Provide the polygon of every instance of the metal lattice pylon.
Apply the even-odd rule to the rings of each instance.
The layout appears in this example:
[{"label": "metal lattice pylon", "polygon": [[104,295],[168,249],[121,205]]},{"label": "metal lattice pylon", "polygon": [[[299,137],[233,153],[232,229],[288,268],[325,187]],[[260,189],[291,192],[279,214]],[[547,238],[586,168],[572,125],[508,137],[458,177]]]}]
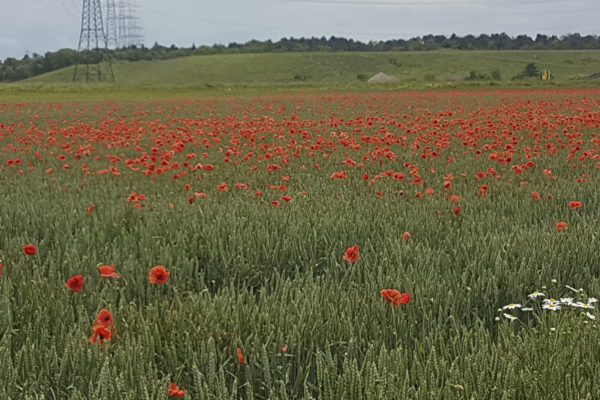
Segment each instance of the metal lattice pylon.
[{"label": "metal lattice pylon", "polygon": [[[106,81],[114,81],[114,75],[110,58],[108,58],[108,47],[107,38],[104,31],[101,6],[100,0],[83,0],[82,19],[81,29],[78,50],[78,62],[75,67],[73,77],[73,82],[77,81],[78,73],[81,73],[80,69],[84,69],[85,79],[86,83],[93,79],[95,74],[97,82]],[[101,64],[104,60],[107,65],[107,71],[104,75],[101,70]]]},{"label": "metal lattice pylon", "polygon": [[107,28],[106,30],[107,38],[107,47],[110,49],[118,49],[119,45],[117,25],[117,19],[115,1],[113,0],[106,0],[107,13],[106,11],[107,18],[106,24]]}]

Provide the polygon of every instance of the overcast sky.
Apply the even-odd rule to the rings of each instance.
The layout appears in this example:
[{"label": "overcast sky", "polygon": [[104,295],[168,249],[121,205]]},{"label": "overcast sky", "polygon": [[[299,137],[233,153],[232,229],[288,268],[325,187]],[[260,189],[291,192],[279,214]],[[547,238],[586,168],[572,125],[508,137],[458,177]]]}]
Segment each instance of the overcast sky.
[{"label": "overcast sky", "polygon": [[[571,33],[600,35],[600,0],[316,0],[134,0],[140,5],[135,14],[140,18],[146,45],[151,46],[155,42],[165,45],[185,46],[235,42],[244,43],[252,39],[262,40],[271,39],[275,41],[285,37],[339,36],[364,41],[414,37],[430,34],[458,35],[505,32],[510,35],[527,34],[534,37],[537,33],[561,35]],[[83,0],[0,0],[2,15],[0,26],[0,60],[9,57],[21,58],[27,53],[42,54],[62,48],[77,48],[81,23],[81,11]]]}]

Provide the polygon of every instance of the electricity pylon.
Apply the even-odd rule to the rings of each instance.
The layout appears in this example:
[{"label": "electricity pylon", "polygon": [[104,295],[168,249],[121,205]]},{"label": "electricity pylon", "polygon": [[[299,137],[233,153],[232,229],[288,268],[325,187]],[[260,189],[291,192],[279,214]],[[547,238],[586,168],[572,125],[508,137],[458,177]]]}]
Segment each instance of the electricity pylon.
[{"label": "electricity pylon", "polygon": [[107,13],[106,11],[107,18],[106,24],[107,28],[106,30],[107,40],[107,48],[112,49],[119,49],[119,41],[117,27],[117,19],[115,1],[113,0],[107,0],[106,3]]},{"label": "electricity pylon", "polygon": [[[85,81],[88,82],[96,76],[98,82],[110,80],[114,82],[114,75],[111,62],[109,57],[107,57],[108,47],[107,38],[104,31],[100,0],[83,0],[81,31],[78,48],[78,62],[75,67],[73,77],[73,83],[77,80],[80,65],[84,69]],[[103,74],[101,70],[101,65],[102,61],[106,61],[107,67],[107,73]]]}]

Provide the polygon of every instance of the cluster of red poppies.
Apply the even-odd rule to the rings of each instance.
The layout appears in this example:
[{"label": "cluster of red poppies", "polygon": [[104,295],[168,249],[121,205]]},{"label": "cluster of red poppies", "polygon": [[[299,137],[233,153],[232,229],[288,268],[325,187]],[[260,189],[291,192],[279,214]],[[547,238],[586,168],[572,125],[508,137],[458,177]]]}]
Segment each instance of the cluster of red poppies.
[{"label": "cluster of red poppies", "polygon": [[[411,299],[411,293],[402,293],[396,289],[384,289],[380,292],[384,299],[396,306],[403,304],[408,304]],[[351,262],[356,262],[359,260],[359,256],[358,256],[360,249],[358,245],[354,245],[354,246],[347,248],[343,257],[344,260]],[[405,232],[403,235],[403,240],[407,241],[411,236],[409,232]]]},{"label": "cluster of red poppies", "polygon": [[[95,320],[96,324],[92,328],[93,333],[88,340],[91,343],[95,344],[99,343],[101,349],[105,349],[105,342],[111,341],[116,338],[117,330],[112,313],[106,309],[101,309],[98,313]],[[163,284],[167,282],[170,276],[170,272],[162,265],[158,265],[150,269],[148,277],[151,284]],[[84,281],[83,275],[79,274],[72,277],[67,280],[65,286],[75,292],[79,292],[83,289]],[[100,276],[104,278],[120,278],[120,274],[115,271],[115,265],[101,265],[99,268]],[[182,390],[173,382],[169,389],[168,396],[184,397],[186,390]],[[26,255],[32,256],[37,254],[37,247],[31,243],[24,246],[23,250]],[[0,262],[0,275],[2,275],[2,265]]]}]

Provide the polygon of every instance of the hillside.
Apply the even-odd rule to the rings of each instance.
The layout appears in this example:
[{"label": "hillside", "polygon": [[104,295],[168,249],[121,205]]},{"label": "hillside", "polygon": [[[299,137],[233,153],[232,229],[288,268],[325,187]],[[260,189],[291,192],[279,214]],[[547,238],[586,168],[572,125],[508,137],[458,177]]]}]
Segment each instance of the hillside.
[{"label": "hillside", "polygon": [[[600,51],[593,50],[527,51],[473,51],[442,50],[426,52],[318,52],[294,53],[240,54],[193,56],[161,61],[119,62],[113,64],[118,87],[129,88],[171,88],[252,87],[256,88],[291,87],[295,86],[358,89],[367,87],[366,79],[381,71],[399,79],[396,87],[414,88],[491,85],[489,81],[470,81],[465,79],[472,70],[483,76],[490,76],[495,69],[499,72],[501,80],[494,83],[504,86],[558,85],[563,86],[588,86],[600,84],[600,80],[588,78],[593,74],[600,72]],[[21,85],[70,84],[72,79],[73,66],[22,81]],[[528,63],[535,63],[540,70],[549,68],[554,78],[550,83],[531,78],[517,81],[510,79],[522,72]]]}]

